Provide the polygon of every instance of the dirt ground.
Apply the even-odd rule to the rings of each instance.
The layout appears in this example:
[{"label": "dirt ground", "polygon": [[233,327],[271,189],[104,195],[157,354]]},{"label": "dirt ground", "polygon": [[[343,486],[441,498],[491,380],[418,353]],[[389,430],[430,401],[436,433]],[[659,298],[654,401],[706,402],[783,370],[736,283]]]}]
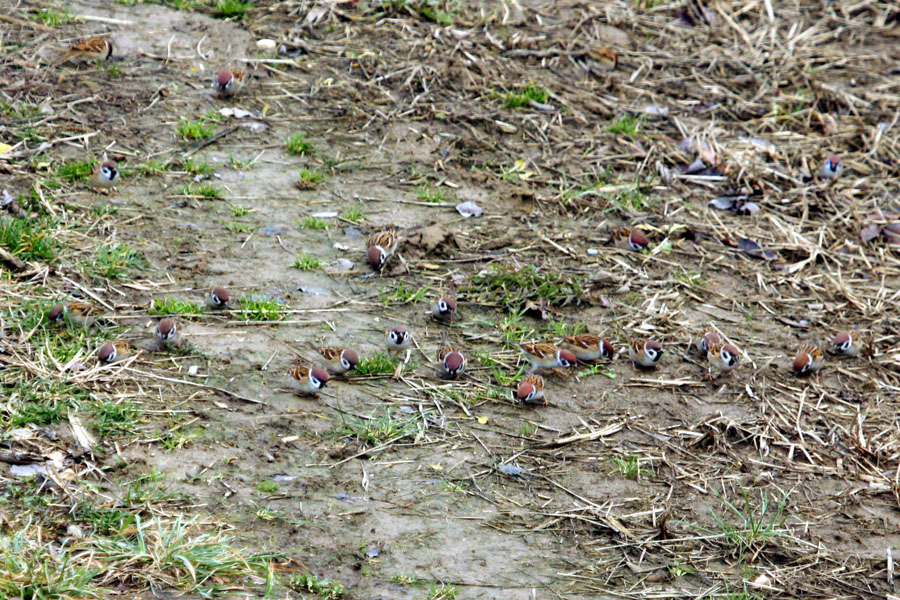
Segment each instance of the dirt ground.
[{"label": "dirt ground", "polygon": [[[132,512],[170,520],[180,513],[229,534],[244,556],[271,554],[270,573],[225,581],[216,593],[234,596],[339,597],[289,579],[304,572],[343,585],[345,598],[884,598],[894,593],[892,553],[899,543],[900,446],[896,258],[900,9],[891,3],[811,0],[689,3],[662,1],[356,2],[257,2],[242,18],[223,19],[213,5],[187,2],[20,2],[0,17],[3,31],[0,141],[14,147],[0,161],[5,187],[58,244],[58,256],[45,261],[5,244],[25,261],[0,280],[6,390],[37,379],[76,385],[92,398],[134,405],[135,425],[104,435],[81,404],[73,405],[97,440],[92,450],[78,452],[70,419],[27,425],[51,440],[28,446],[13,434],[24,422],[5,418],[6,451],[63,452],[79,480],[41,490],[50,507],[33,512],[61,537],[71,516],[52,507],[89,496],[118,499],[134,481],[153,473],[171,496]],[[521,406],[511,391],[525,370],[516,343],[558,338],[583,329],[609,337],[619,352],[613,361],[547,378],[547,406]],[[299,397],[288,388],[288,368],[318,358],[311,345],[351,345],[367,358],[383,351],[384,332],[396,323],[409,327],[416,344],[403,371],[334,378],[319,398]],[[106,303],[110,326],[84,342],[86,373],[55,357],[42,332],[56,329],[25,321],[24,300],[43,307],[67,297]],[[213,285],[226,286],[235,300],[229,311],[177,315],[185,345],[169,351],[154,347],[152,303],[168,299],[198,303]],[[803,343],[827,348],[838,331],[850,331],[865,350],[857,357],[833,358],[813,377],[795,377],[790,361]],[[708,379],[706,360],[691,347],[709,327],[722,331],[744,354],[735,375]],[[60,175],[60,165],[106,156],[120,163],[123,180],[107,195]],[[100,595],[201,594],[165,578],[152,583],[125,570],[102,585]],[[72,40],[101,33],[113,41],[116,59],[103,64],[56,61]],[[467,354],[470,369],[458,382],[439,379],[434,354],[444,330]],[[390,227],[402,234],[400,249],[380,274],[365,265],[365,237]],[[657,370],[636,371],[624,351],[631,337],[658,339],[667,350]],[[142,351],[127,363],[96,368],[87,355],[112,334]],[[124,244],[144,257],[116,278],[98,271],[98,251]],[[242,68],[254,77],[234,99],[215,98],[209,83],[218,69]],[[650,236],[650,249],[633,253],[609,243],[614,229],[639,227]],[[430,304],[442,292],[457,293],[460,309],[451,326],[430,319]],[[268,299],[281,319],[252,320],[237,299]],[[21,476],[3,474],[4,510],[21,510]],[[845,170],[836,181],[816,176],[830,154],[841,155]],[[212,137],[182,139],[188,121],[214,127]],[[312,148],[289,154],[285,139],[301,132]],[[454,207],[470,200],[485,214],[465,219]],[[18,414],[15,393],[4,404],[7,417]],[[4,515],[5,535],[22,523]]]}]

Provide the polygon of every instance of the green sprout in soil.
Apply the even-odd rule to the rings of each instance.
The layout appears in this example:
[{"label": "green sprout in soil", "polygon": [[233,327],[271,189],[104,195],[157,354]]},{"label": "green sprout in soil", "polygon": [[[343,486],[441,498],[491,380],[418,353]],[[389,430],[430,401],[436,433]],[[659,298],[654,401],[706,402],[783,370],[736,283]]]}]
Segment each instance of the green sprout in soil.
[{"label": "green sprout in soil", "polygon": [[292,266],[294,268],[302,271],[317,270],[322,269],[324,265],[319,258],[312,256],[308,253],[304,253],[304,254],[296,258]]},{"label": "green sprout in soil", "polygon": [[254,161],[252,158],[246,159],[240,159],[232,153],[229,158],[232,168],[239,171],[247,169],[253,165]]},{"label": "green sprout in soil", "polygon": [[418,430],[418,421],[423,418],[420,414],[404,417],[395,417],[389,409],[385,409],[385,413],[379,417],[366,418],[354,417],[352,422],[348,422],[342,415],[343,426],[341,434],[353,436],[358,440],[372,446],[376,446],[415,435]]},{"label": "green sprout in soil", "polygon": [[301,168],[299,171],[299,179],[296,185],[301,189],[312,189],[325,178],[324,176],[319,170],[315,169]]},{"label": "green sprout in soil", "polygon": [[284,316],[284,311],[282,305],[277,302],[261,296],[245,297],[240,299],[241,313],[241,318],[245,320],[268,321],[281,320]]},{"label": "green sprout in soil", "polygon": [[70,161],[56,167],[55,174],[59,178],[69,182],[84,181],[88,179],[97,161],[90,160],[76,160]]},{"label": "green sprout in soil", "polygon": [[189,157],[182,160],[181,167],[186,172],[196,175],[204,175],[212,173],[215,170],[205,160],[201,161],[193,157]]},{"label": "green sprout in soil", "polygon": [[399,363],[399,359],[397,357],[383,353],[378,353],[370,356],[361,358],[356,368],[356,372],[362,375],[380,375],[393,373]]},{"label": "green sprout in soil", "polygon": [[211,184],[205,183],[188,183],[183,189],[183,194],[190,197],[212,199],[220,199],[224,197],[224,192],[219,188]]},{"label": "green sprout in soil", "polygon": [[586,377],[599,374],[609,379],[616,379],[618,375],[610,366],[602,364],[596,363],[590,365],[586,368],[577,372],[576,375],[576,379],[580,379]]},{"label": "green sprout in soil", "polygon": [[98,401],[93,403],[91,410],[93,430],[97,433],[100,438],[105,438],[111,435],[125,434],[133,432],[142,413],[139,409],[137,404],[127,401]]},{"label": "green sprout in soil", "polygon": [[435,203],[442,203],[445,199],[445,194],[443,190],[439,189],[435,189],[423,184],[417,188],[417,197],[424,202]]},{"label": "green sprout in soil", "polygon": [[226,223],[226,228],[229,232],[236,233],[252,233],[255,229],[255,227],[249,224],[233,222]]},{"label": "green sprout in soil", "polygon": [[527,302],[545,300],[549,305],[560,306],[578,300],[584,292],[583,284],[585,276],[567,275],[545,268],[539,269],[533,265],[517,267],[492,263],[487,270],[474,276],[469,284],[459,290],[482,304],[496,304],[516,310],[523,308]]},{"label": "green sprout in soil", "polygon": [[238,205],[231,204],[229,208],[231,215],[235,217],[240,217],[245,216],[251,213],[255,209],[252,209]]},{"label": "green sprout in soil", "polygon": [[216,126],[206,123],[205,120],[191,120],[183,116],[179,118],[176,129],[176,133],[185,141],[207,138],[213,135]]},{"label": "green sprout in soil", "polygon": [[124,279],[132,269],[147,269],[148,263],[142,253],[124,244],[102,245],[98,250],[91,271],[96,275],[110,279]]},{"label": "green sprout in soil", "polygon": [[57,256],[57,242],[49,233],[53,223],[48,218],[36,219],[2,218],[0,222],[0,246],[25,261],[52,260]]},{"label": "green sprout in soil", "polygon": [[143,163],[133,168],[133,172],[143,175],[155,175],[172,170],[173,165],[170,161],[159,159],[148,159]]},{"label": "green sprout in soil", "polygon": [[151,315],[196,315],[203,314],[203,308],[198,304],[193,302],[180,300],[166,297],[167,298],[154,298],[151,302],[148,312]]},{"label": "green sprout in soil", "polygon": [[621,210],[630,212],[643,211],[651,208],[659,199],[648,196],[641,188],[641,182],[639,177],[632,186],[618,192],[614,197],[610,199],[612,204]]},{"label": "green sprout in soil", "polygon": [[632,479],[639,479],[643,476],[652,475],[653,473],[652,468],[641,466],[639,458],[635,455],[630,454],[625,457],[613,457],[612,462],[617,472],[621,473],[624,477]]},{"label": "green sprout in soil", "polygon": [[41,426],[54,424],[65,420],[69,411],[76,408],[76,403],[86,400],[88,395],[86,391],[70,384],[41,379],[22,379],[5,389],[4,394],[8,401],[8,409],[0,417],[0,424],[8,430],[31,424]]},{"label": "green sprout in soil", "polygon": [[346,210],[340,214],[340,218],[352,223],[356,224],[363,220],[365,217],[360,207],[356,206]]},{"label": "green sprout in soil", "polygon": [[675,559],[673,563],[667,567],[669,573],[671,577],[676,578],[684,577],[685,576],[696,573],[696,569],[690,566],[681,565],[679,560]]},{"label": "green sprout in soil", "polygon": [[252,2],[248,2],[241,0],[217,0],[215,7],[216,7],[217,16],[227,19],[231,19],[239,22],[245,15],[245,13],[253,7]]},{"label": "green sprout in soil", "polygon": [[327,229],[329,225],[328,221],[317,217],[307,217],[301,224],[302,227],[306,229]]},{"label": "green sprout in soil", "polygon": [[429,588],[429,600],[452,600],[456,598],[459,592],[459,590],[454,586],[449,586],[443,583],[432,582]]},{"label": "green sprout in soil", "polygon": [[316,595],[325,600],[337,600],[344,597],[345,589],[343,585],[337,581],[332,581],[322,578],[321,579],[311,574],[295,574],[291,576],[288,584],[290,588],[298,592],[308,592]]},{"label": "green sprout in soil", "polygon": [[312,154],[314,151],[314,144],[307,139],[306,134],[301,132],[302,133],[293,134],[288,136],[285,141],[285,149],[289,154],[298,155]]},{"label": "green sprout in soil", "polygon": [[[783,535],[784,529],[787,495],[774,502],[767,492],[761,491],[759,503],[754,507],[746,489],[741,488],[744,508],[740,509],[733,503],[716,492],[712,492],[721,498],[730,512],[735,517],[733,521],[711,509],[710,513],[718,529],[718,536],[728,541],[737,556],[742,557],[748,552],[756,552],[771,539]],[[710,533],[717,532],[701,528]]]},{"label": "green sprout in soil", "polygon": [[37,11],[36,20],[38,20],[48,27],[56,27],[73,20],[75,17],[70,13],[68,9],[62,10],[45,9]]},{"label": "green sprout in soil", "polygon": [[541,104],[545,104],[549,98],[549,93],[546,89],[538,87],[533,82],[529,84],[506,93],[503,100],[503,107],[509,109],[522,107],[530,105],[531,101]]},{"label": "green sprout in soil", "polygon": [[395,304],[414,304],[419,302],[427,296],[429,288],[426,285],[416,289],[407,289],[402,283],[398,283],[396,288],[391,290],[386,289],[382,291],[381,298],[382,302],[386,305]]},{"label": "green sprout in soil", "polygon": [[551,321],[547,324],[557,337],[563,337],[581,334],[587,330],[585,323],[569,323],[558,321]]},{"label": "green sprout in soil", "polygon": [[607,131],[617,135],[623,135],[633,140],[641,130],[644,122],[644,117],[627,114],[624,114],[607,126]]},{"label": "green sprout in soil", "polygon": [[279,485],[275,482],[267,480],[263,480],[258,482],[255,486],[256,489],[262,493],[268,494],[272,494],[276,493],[279,489]]}]

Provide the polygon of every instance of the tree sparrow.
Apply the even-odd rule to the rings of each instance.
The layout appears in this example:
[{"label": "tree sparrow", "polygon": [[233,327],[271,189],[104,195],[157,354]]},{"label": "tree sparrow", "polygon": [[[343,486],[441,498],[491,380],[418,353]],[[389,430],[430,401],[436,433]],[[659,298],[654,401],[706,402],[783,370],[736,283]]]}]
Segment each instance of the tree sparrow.
[{"label": "tree sparrow", "polygon": [[831,344],[830,351],[832,354],[840,356],[855,356],[859,354],[862,349],[860,345],[856,343],[856,341],[850,332],[841,332],[834,337]]},{"label": "tree sparrow", "polygon": [[564,368],[568,368],[577,364],[577,358],[571,351],[559,348],[551,343],[529,343],[518,346],[532,366],[532,372],[545,369]]},{"label": "tree sparrow", "polygon": [[639,229],[633,229],[623,228],[612,231],[611,241],[618,247],[635,252],[639,252],[645,249],[649,246],[649,240],[645,234]]},{"label": "tree sparrow", "polygon": [[227,309],[230,298],[228,291],[221,287],[215,287],[206,295],[206,305],[213,309]]},{"label": "tree sparrow", "polygon": [[729,344],[714,343],[708,348],[707,355],[707,359],[710,366],[710,372],[711,374],[713,366],[720,371],[727,373],[731,372],[737,365],[740,359],[740,351],[736,346]]},{"label": "tree sparrow", "polygon": [[442,344],[438,349],[437,354],[437,358],[441,368],[442,376],[452,379],[455,379],[466,370],[466,360],[462,352],[456,349],[450,345],[449,338],[446,332],[442,332]]},{"label": "tree sparrow", "polygon": [[701,355],[706,356],[711,346],[717,344],[723,344],[723,340],[720,334],[714,330],[707,330],[702,335],[697,344],[697,347]]},{"label": "tree sparrow", "polygon": [[159,321],[156,328],[156,337],[162,346],[173,345],[178,345],[180,341],[180,336],[177,325],[173,319],[166,317]]},{"label": "tree sparrow", "polygon": [[222,70],[217,73],[212,83],[212,86],[219,97],[232,97],[242,89],[249,79],[249,75],[243,71],[237,70]]},{"label": "tree sparrow", "polygon": [[92,325],[97,321],[100,312],[98,308],[92,304],[75,301],[59,304],[52,307],[48,313],[48,320],[52,322],[58,322],[63,320],[67,317],[70,322],[86,327]]},{"label": "tree sparrow", "polygon": [[315,366],[299,366],[291,369],[289,373],[291,378],[291,386],[299,394],[316,396],[319,391],[326,386],[329,379],[328,373],[322,368]]},{"label": "tree sparrow", "polygon": [[655,368],[664,353],[665,352],[660,343],[654,340],[650,340],[632,339],[628,348],[630,358],[634,365],[644,368]]},{"label": "tree sparrow", "polygon": [[835,179],[840,176],[844,168],[844,166],[839,156],[835,155],[830,157],[825,161],[822,169],[819,174],[822,179]]},{"label": "tree sparrow", "polygon": [[800,375],[810,374],[820,369],[825,364],[825,357],[822,351],[818,347],[811,345],[806,345],[800,347],[792,363],[792,368],[795,374]]},{"label": "tree sparrow", "polygon": [[437,298],[436,302],[431,308],[432,316],[439,321],[452,323],[452,319],[456,312],[457,304],[456,298],[454,296],[445,294]]},{"label": "tree sparrow", "polygon": [[117,341],[103,343],[98,350],[97,356],[98,360],[101,364],[110,364],[123,359],[131,355],[132,351],[129,345],[123,342]]},{"label": "tree sparrow", "polygon": [[367,239],[367,261],[374,269],[379,270],[383,267],[386,262],[396,251],[399,244],[399,239],[395,229],[390,229],[386,231],[374,234]]},{"label": "tree sparrow", "polygon": [[388,352],[394,354],[398,354],[410,348],[411,342],[411,336],[405,327],[400,326],[396,326],[387,331],[385,341],[385,346]]},{"label": "tree sparrow", "polygon": [[73,58],[84,58],[88,60],[107,60],[112,56],[113,50],[113,45],[111,41],[105,38],[97,37],[85,39],[75,43],[68,49],[62,62],[64,62]]},{"label": "tree sparrow", "polygon": [[522,380],[517,388],[516,397],[518,401],[526,404],[542,400],[544,405],[548,403],[544,398],[544,379],[539,375],[529,375]]},{"label": "tree sparrow", "polygon": [[353,349],[340,347],[322,347],[317,349],[318,353],[326,360],[326,369],[329,374],[334,375],[340,375],[355,369],[359,362],[359,356]]},{"label": "tree sparrow", "polygon": [[591,334],[582,334],[565,337],[561,345],[572,352],[579,361],[586,362],[596,361],[604,358],[610,359],[614,356],[614,351],[613,347],[609,341],[600,338]]},{"label": "tree sparrow", "polygon": [[94,169],[88,181],[91,187],[96,188],[109,188],[114,186],[119,182],[120,174],[117,164],[113,161],[108,160],[103,162]]}]

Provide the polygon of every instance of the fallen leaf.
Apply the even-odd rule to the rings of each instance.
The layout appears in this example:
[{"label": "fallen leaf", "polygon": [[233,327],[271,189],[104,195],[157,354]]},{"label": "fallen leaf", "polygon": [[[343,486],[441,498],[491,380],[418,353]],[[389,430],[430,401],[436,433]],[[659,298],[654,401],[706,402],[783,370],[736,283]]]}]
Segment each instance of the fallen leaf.
[{"label": "fallen leaf", "polygon": [[727,197],[720,197],[712,200],[707,204],[719,210],[729,210],[733,208],[734,204],[731,198]]},{"label": "fallen leaf", "polygon": [[483,209],[473,201],[467,201],[456,206],[456,210],[465,218],[472,217],[479,217],[483,215]]},{"label": "fallen leaf", "polygon": [[488,417],[486,416],[480,416],[476,418],[478,423],[483,425],[487,423],[488,421]]},{"label": "fallen leaf", "polygon": [[881,227],[877,225],[871,225],[864,228],[860,231],[860,238],[863,243],[867,243],[873,240],[878,237],[881,233]]}]

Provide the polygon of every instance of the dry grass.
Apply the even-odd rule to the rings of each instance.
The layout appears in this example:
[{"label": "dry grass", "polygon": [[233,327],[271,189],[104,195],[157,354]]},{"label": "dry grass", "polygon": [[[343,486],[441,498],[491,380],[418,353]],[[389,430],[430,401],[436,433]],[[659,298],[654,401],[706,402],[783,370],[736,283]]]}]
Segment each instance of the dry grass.
[{"label": "dry grass", "polygon": [[[251,51],[238,62],[258,75],[246,95],[218,105],[256,111],[249,117],[222,123],[186,68],[217,40],[161,45],[111,65],[53,65],[49,48],[116,22],[78,21],[47,2],[28,2],[2,18],[9,30],[0,55],[0,141],[13,147],[0,157],[7,187],[21,210],[0,213],[0,367],[4,464],[42,466],[29,477],[0,473],[5,520],[0,592],[48,597],[103,597],[115,589],[140,594],[156,585],[204,595],[240,591],[378,595],[385,580],[439,598],[489,593],[645,598],[884,597],[893,591],[891,549],[900,542],[893,523],[900,501],[900,440],[897,411],[898,181],[896,38],[900,14],[892,2],[548,2],[539,7],[515,1],[486,6],[460,2],[282,3],[180,4],[237,31],[290,43],[275,57]],[[293,342],[332,333],[340,318],[358,327],[347,338],[380,340],[386,320],[415,326],[415,361],[367,360],[364,372],[330,386],[322,401],[283,399],[269,375],[301,354]],[[659,338],[668,350],[658,371],[634,373],[623,359],[548,382],[548,407],[516,407],[509,389],[525,374],[513,343],[558,337],[584,325],[623,348],[630,336]],[[499,535],[511,568],[484,561],[484,578],[439,553],[439,539],[408,527],[389,541],[356,539],[365,510],[332,506],[359,493],[398,523],[439,517],[442,527],[473,527],[481,550]],[[155,312],[194,313],[147,299],[186,298],[195,309],[207,284],[209,246],[225,237],[229,276],[243,282],[231,312],[196,315],[194,342],[164,353],[151,346],[147,325]],[[381,279],[332,269],[334,256],[362,257],[346,226],[365,231],[404,222],[437,225],[447,236],[430,245],[419,227],[404,227],[404,245]],[[470,370],[458,383],[438,380],[433,361],[435,325],[422,316],[432,290],[456,289],[463,309],[451,332],[468,351]],[[864,356],[830,361],[821,374],[798,380],[786,367],[800,343],[826,344],[840,330],[853,331],[868,346]],[[245,276],[266,272],[252,254],[270,246],[302,288],[334,284],[334,299],[295,294],[283,305]],[[736,377],[706,381],[706,361],[687,346],[706,328],[717,327],[746,354]],[[50,305],[71,298],[101,305],[109,320],[89,328],[45,323]],[[103,197],[84,188],[87,169],[106,152],[120,162],[132,187]],[[269,160],[292,177],[279,193],[246,186],[235,171],[266,168]],[[614,228],[640,226],[651,238],[650,249],[634,254],[607,243]],[[122,338],[140,350],[120,363],[100,367],[92,357],[103,340]],[[162,456],[189,463],[173,486],[141,468]],[[443,200],[475,194],[487,216],[460,221]],[[304,481],[296,486],[258,485],[271,463]],[[427,551],[437,556],[427,573],[390,572],[388,565],[422,564],[406,556]],[[837,181],[813,177],[831,154],[840,154],[847,168]],[[298,558],[291,536],[306,526],[321,545]],[[277,207],[289,224],[267,235],[264,209]],[[236,349],[224,361],[215,342],[221,337]],[[253,161],[235,165],[233,145]]]}]

